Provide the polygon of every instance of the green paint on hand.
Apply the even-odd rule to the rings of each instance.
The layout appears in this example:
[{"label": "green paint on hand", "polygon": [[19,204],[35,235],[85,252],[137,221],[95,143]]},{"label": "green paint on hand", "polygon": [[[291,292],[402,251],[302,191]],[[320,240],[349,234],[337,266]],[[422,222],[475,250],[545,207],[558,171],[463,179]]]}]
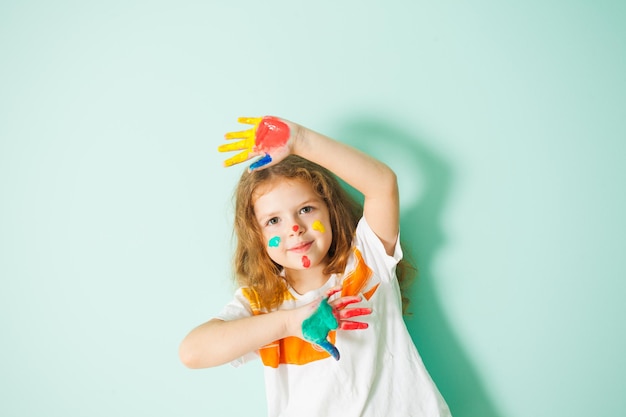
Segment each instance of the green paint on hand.
[{"label": "green paint on hand", "polygon": [[303,321],[302,326],[303,333],[305,340],[306,340],[319,344],[320,341],[326,340],[327,336],[330,331],[338,328],[338,323],[333,313],[332,307],[328,303],[327,299],[323,299],[317,309],[310,317]]}]

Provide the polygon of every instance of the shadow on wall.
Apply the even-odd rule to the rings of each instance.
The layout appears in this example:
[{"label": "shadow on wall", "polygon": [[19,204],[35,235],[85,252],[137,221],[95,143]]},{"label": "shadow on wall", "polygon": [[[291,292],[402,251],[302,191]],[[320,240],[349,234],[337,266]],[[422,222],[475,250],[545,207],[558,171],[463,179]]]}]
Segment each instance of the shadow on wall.
[{"label": "shadow on wall", "polygon": [[[411,301],[406,319],[407,326],[429,372],[449,405],[454,417],[500,417],[484,388],[474,368],[448,323],[439,301],[432,267],[437,253],[445,243],[445,237],[442,229],[441,218],[453,180],[452,170],[445,160],[422,144],[418,137],[367,115],[354,118],[340,126],[335,136],[357,148],[388,163],[398,174],[401,191],[401,200],[406,202],[401,204],[401,235],[405,257],[415,260],[420,273],[409,288],[407,294]],[[404,195],[409,194],[407,203]]]}]

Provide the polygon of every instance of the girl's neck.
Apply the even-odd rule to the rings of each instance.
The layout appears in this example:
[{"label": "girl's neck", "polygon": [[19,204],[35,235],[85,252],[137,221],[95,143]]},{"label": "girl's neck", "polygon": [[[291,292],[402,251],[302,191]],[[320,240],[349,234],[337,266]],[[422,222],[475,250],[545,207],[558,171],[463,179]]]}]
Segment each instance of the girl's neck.
[{"label": "girl's neck", "polygon": [[285,278],[291,287],[299,294],[304,294],[310,291],[318,289],[324,285],[328,280],[330,276],[329,274],[324,274],[323,272],[325,265],[321,265],[309,269],[299,270],[295,270],[289,269],[285,271]]}]

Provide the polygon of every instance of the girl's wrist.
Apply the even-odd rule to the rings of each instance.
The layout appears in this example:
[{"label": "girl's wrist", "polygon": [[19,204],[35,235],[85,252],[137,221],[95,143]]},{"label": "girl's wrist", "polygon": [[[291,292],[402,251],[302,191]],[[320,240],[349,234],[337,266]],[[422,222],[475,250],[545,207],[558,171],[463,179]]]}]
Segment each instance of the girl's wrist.
[{"label": "girl's wrist", "polygon": [[302,338],[302,319],[298,313],[298,309],[292,309],[288,310],[280,310],[284,315],[283,322],[286,336],[293,336]]},{"label": "girl's wrist", "polygon": [[304,143],[306,139],[306,128],[296,123],[290,122],[290,153],[292,154],[299,155],[303,147]]}]

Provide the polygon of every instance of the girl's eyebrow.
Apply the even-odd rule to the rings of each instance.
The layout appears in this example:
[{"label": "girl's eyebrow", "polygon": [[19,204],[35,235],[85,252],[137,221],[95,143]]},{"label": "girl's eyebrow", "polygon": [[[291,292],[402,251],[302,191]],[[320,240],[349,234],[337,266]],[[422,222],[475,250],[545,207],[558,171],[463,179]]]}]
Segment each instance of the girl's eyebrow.
[{"label": "girl's eyebrow", "polygon": [[278,213],[274,211],[273,212],[267,213],[268,214],[263,213],[260,215],[256,216],[258,221],[261,223],[263,223],[268,220],[272,218],[277,216]]},{"label": "girl's eyebrow", "polygon": [[308,199],[305,201],[299,204],[299,207],[301,207],[309,205],[319,204],[321,202],[317,199],[311,198],[313,199]]},{"label": "girl's eyebrow", "polygon": [[[259,222],[262,223],[274,217],[279,217],[280,210],[275,210],[268,213],[262,213],[256,216]],[[301,202],[296,205],[296,211],[303,207],[311,205],[315,205],[320,204],[320,200],[316,198],[310,198]]]}]

